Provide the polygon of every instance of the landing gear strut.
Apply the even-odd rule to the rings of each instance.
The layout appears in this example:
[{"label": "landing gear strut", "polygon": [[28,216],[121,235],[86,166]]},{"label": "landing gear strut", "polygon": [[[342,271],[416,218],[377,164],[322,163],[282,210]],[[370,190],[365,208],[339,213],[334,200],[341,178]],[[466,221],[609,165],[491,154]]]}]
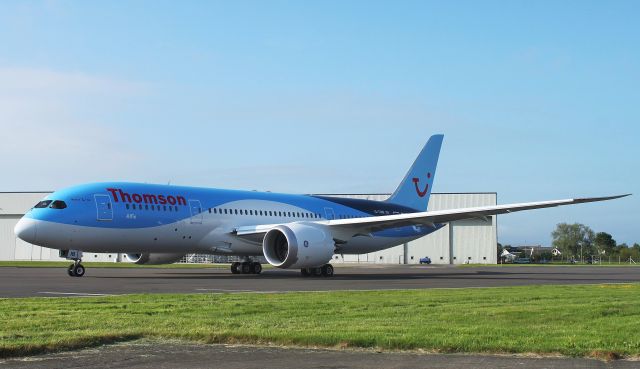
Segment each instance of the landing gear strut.
[{"label": "landing gear strut", "polygon": [[332,277],[334,274],[334,269],[332,265],[330,264],[326,264],[320,267],[310,268],[305,268],[301,269],[301,275],[304,277],[317,277],[321,276],[326,277]]},{"label": "landing gear strut", "polygon": [[85,267],[81,263],[82,255],[82,251],[78,250],[60,250],[59,256],[75,262],[68,267],[68,275],[74,277],[82,277],[85,273]]},{"label": "landing gear strut", "polygon": [[233,262],[231,265],[231,272],[234,274],[260,274],[262,271],[262,265],[258,262],[254,262],[249,259],[242,262]]}]

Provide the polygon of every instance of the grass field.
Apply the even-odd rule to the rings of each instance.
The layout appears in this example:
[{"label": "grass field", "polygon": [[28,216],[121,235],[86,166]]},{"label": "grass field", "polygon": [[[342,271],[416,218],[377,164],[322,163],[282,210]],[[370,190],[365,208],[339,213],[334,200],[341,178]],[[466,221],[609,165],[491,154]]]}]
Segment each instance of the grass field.
[{"label": "grass field", "polygon": [[536,263],[524,264],[509,263],[501,264],[459,264],[455,266],[462,267],[555,267],[559,266],[582,267],[640,267],[640,264],[631,264],[627,262],[617,263],[619,262],[605,262],[593,264],[579,263],[572,264],[570,263],[555,262],[551,263],[547,263],[541,264]]},{"label": "grass field", "polygon": [[640,355],[640,284],[616,285],[545,286],[474,289],[441,289],[437,290],[252,294],[139,295],[86,298],[36,298],[0,299],[0,356],[5,357],[93,346],[101,344],[145,338],[156,339],[178,339],[208,343],[240,343],[335,347],[357,347],[402,350],[420,349],[441,352],[534,353],[558,353],[571,356],[615,357]]}]

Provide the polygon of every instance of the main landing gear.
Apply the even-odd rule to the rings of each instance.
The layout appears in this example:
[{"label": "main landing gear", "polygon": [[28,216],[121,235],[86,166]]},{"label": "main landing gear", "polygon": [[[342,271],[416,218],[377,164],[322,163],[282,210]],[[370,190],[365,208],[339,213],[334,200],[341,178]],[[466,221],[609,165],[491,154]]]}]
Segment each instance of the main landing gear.
[{"label": "main landing gear", "polygon": [[59,256],[75,262],[68,267],[68,275],[74,277],[82,277],[85,273],[85,267],[81,263],[82,255],[82,251],[78,250],[60,250]]},{"label": "main landing gear", "polygon": [[250,260],[247,260],[242,262],[233,262],[231,265],[231,272],[234,274],[260,274],[262,271],[262,265],[258,262],[254,262]]},{"label": "main landing gear", "polygon": [[304,277],[332,277],[334,274],[334,269],[332,265],[330,264],[326,264],[320,267],[310,268],[305,268],[301,269],[301,275]]}]

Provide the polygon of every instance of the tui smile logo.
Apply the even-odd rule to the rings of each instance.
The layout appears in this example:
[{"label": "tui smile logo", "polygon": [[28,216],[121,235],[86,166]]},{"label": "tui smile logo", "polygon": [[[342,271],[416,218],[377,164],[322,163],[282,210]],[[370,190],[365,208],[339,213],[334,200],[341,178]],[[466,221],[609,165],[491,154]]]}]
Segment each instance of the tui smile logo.
[{"label": "tui smile logo", "polygon": [[[429,186],[429,183],[426,184],[424,190],[420,190],[419,185],[420,178],[413,178],[412,180],[415,186],[416,192],[417,193],[419,197],[423,197],[427,194]],[[431,176],[431,173],[427,173],[427,183]]]}]

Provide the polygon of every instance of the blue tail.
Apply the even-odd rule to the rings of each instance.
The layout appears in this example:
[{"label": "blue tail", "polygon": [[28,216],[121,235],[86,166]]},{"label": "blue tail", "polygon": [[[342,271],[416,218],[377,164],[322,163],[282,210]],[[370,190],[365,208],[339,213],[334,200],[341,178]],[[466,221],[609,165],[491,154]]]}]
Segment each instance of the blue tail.
[{"label": "blue tail", "polygon": [[404,178],[390,198],[386,201],[392,203],[409,207],[421,211],[426,211],[434,180],[437,163],[444,135],[440,134],[431,136],[429,140],[422,150]]}]

